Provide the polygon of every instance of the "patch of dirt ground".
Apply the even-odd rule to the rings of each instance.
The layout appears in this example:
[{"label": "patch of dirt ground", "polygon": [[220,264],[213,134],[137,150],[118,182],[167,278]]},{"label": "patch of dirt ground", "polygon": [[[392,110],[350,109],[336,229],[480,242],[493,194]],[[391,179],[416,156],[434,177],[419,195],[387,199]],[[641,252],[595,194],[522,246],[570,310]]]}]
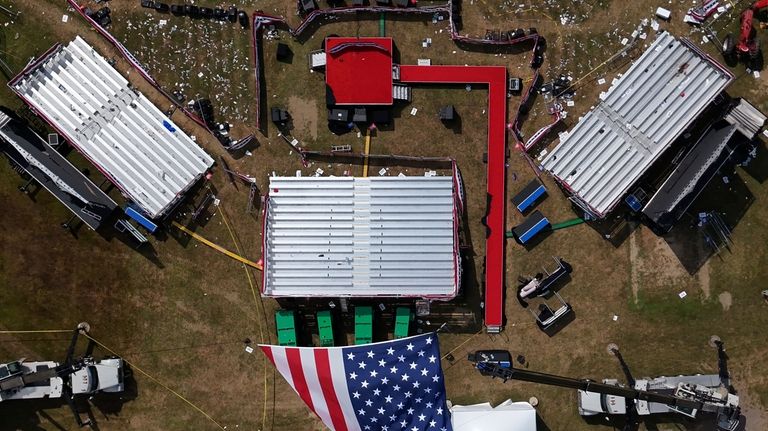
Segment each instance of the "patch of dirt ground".
[{"label": "patch of dirt ground", "polygon": [[747,430],[764,430],[768,429],[768,413],[767,413],[759,408],[742,407],[741,413],[746,419]]},{"label": "patch of dirt ground", "polygon": [[[629,237],[629,248],[631,267],[630,277],[633,296],[637,303],[640,287],[648,284],[643,281],[650,279],[657,280],[654,284],[660,286],[697,287],[702,291],[704,300],[709,299],[711,295],[710,280],[710,265],[707,261],[697,273],[694,279],[689,275],[673,251],[663,238],[655,236],[649,229],[637,229]],[[689,282],[693,282],[693,286],[690,286]]]},{"label": "patch of dirt ground", "polygon": [[317,139],[318,135],[318,109],[316,100],[309,100],[294,96],[288,97],[288,109],[291,114],[293,124],[296,131],[304,135],[310,135],[313,139]]},{"label": "patch of dirt ground", "polygon": [[697,278],[705,299],[709,299],[711,295],[710,280],[710,265],[708,260],[700,269],[697,274]]},{"label": "patch of dirt ground", "polygon": [[[673,252],[662,238],[657,237],[649,229],[638,229],[631,233],[630,241],[631,283],[635,302],[638,298],[638,293],[644,277],[652,277],[668,284],[674,285],[675,281],[688,276],[685,270],[679,262]],[[704,292],[707,297],[708,292]]]},{"label": "patch of dirt ground", "polygon": [[724,311],[728,311],[732,304],[732,296],[730,292],[722,292],[718,297],[718,299],[723,308]]}]

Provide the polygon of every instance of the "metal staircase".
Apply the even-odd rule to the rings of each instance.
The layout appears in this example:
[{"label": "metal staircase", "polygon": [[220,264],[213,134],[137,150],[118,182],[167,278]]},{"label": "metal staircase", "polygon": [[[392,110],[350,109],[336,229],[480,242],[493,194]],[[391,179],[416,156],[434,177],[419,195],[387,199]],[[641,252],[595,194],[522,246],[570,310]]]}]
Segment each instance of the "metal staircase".
[{"label": "metal staircase", "polygon": [[8,144],[14,147],[15,150],[31,165],[37,168],[50,178],[53,183],[60,189],[70,195],[81,201],[82,203],[87,205],[89,202],[86,198],[79,194],[75,189],[70,186],[36,159],[28,152],[15,142],[9,141]]},{"label": "metal staircase", "polygon": [[411,87],[401,84],[393,84],[393,99],[395,100],[409,102],[411,101]]}]

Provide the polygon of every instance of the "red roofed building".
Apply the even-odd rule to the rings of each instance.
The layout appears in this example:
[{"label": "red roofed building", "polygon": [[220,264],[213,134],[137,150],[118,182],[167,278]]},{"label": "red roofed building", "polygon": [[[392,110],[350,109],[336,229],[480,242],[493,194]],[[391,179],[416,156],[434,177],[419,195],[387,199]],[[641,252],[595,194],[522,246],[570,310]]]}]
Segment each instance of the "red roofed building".
[{"label": "red roofed building", "polygon": [[333,101],[333,105],[391,105],[393,101],[392,55],[393,49],[392,38],[376,37],[359,38],[349,37],[329,37],[326,41],[326,83],[330,96],[329,101]]}]

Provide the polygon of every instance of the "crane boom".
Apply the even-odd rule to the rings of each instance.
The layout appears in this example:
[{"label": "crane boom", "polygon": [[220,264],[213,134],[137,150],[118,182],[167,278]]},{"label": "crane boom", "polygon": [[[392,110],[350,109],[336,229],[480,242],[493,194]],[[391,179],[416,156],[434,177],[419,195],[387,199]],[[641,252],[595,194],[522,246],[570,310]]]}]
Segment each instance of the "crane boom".
[{"label": "crane boom", "polygon": [[[525,369],[515,369],[511,362],[511,354],[507,351],[478,351],[467,356],[482,375],[501,379],[505,382],[512,379],[579,390],[580,397],[590,394],[600,397],[613,397],[626,399],[626,406],[611,412],[604,407],[585,406],[582,402],[589,398],[580,398],[579,413],[587,416],[600,413],[626,413],[628,424],[633,423],[635,415],[668,412],[677,412],[692,418],[696,417],[697,412],[708,412],[717,414],[717,429],[731,431],[735,430],[740,422],[740,409],[738,405],[738,397],[731,392],[729,374],[727,368],[727,359],[722,342],[717,337],[714,342],[718,350],[719,377],[717,388],[691,375],[691,381],[686,381],[682,375],[679,379],[672,379],[675,388],[673,392],[668,392],[667,379],[662,377],[650,380],[636,381],[620,354],[617,346],[609,347],[612,353],[618,357],[627,378],[631,383],[629,387],[620,385],[615,381],[605,380],[603,382],[553,375]],[[663,411],[653,407],[653,405],[667,406]]]},{"label": "crane boom", "polygon": [[495,364],[484,362],[479,362],[475,365],[482,375],[499,378],[506,382],[508,380],[517,380],[594,392],[626,398],[664,404],[676,408],[699,409],[704,405],[701,401],[682,398],[670,395],[645,391],[627,387],[622,387],[593,381],[586,379],[578,379],[559,376],[522,369],[510,368],[503,368]]}]

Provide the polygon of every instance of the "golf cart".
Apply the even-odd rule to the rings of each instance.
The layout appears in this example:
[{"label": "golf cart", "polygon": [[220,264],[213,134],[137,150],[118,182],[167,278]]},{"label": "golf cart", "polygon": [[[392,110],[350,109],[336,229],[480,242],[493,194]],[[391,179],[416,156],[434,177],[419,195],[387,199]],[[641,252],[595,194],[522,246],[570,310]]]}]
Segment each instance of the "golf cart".
[{"label": "golf cart", "polygon": [[566,325],[574,317],[572,306],[563,299],[558,293],[553,291],[553,295],[558,299],[561,304],[559,308],[553,310],[545,301],[538,305],[538,314],[531,310],[529,310],[534,317],[539,328],[549,336],[551,337]]},{"label": "golf cart", "polygon": [[557,265],[554,270],[550,271],[543,267],[543,273],[536,274],[533,278],[523,277],[518,278],[519,283],[517,296],[519,301],[525,309],[528,305],[525,298],[531,298],[549,296],[553,288],[558,281],[565,280],[568,275],[572,272],[572,266],[563,259],[558,257],[553,257]]}]

